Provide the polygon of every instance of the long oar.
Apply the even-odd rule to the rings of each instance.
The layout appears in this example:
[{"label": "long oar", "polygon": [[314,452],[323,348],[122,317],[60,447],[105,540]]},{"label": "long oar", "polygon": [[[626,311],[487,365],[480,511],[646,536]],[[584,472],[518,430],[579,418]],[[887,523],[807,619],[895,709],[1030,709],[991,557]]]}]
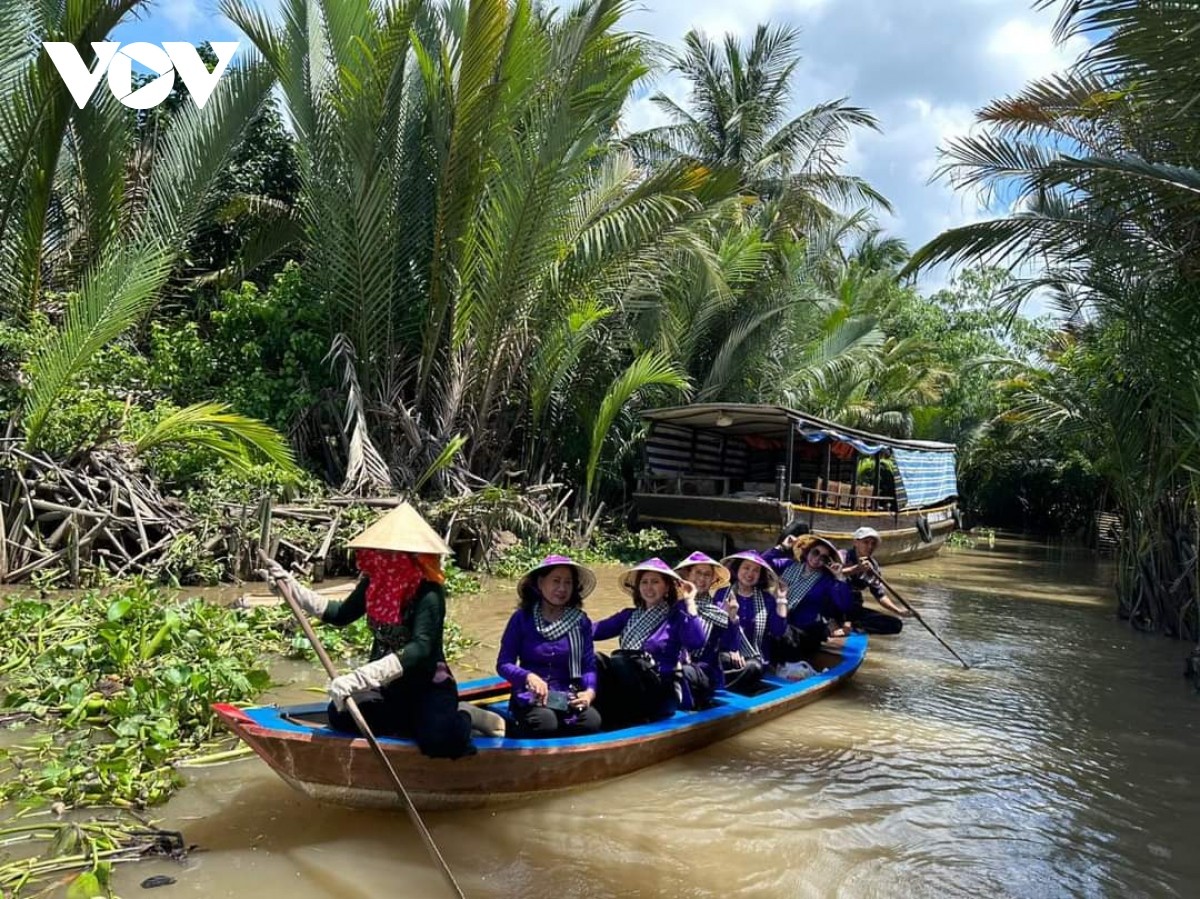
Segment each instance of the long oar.
[{"label": "long oar", "polygon": [[[376,756],[390,777],[410,819],[421,837],[427,850],[440,869],[456,896],[465,899],[465,895],[454,877],[391,763],[363,716],[353,696],[346,698],[346,706],[359,730],[367,740]],[[313,629],[306,615],[291,593],[290,584],[285,580],[279,580],[278,585],[284,598],[322,664],[328,676],[332,679],[338,677],[338,672]],[[272,560],[260,547],[259,553],[264,565]]]},{"label": "long oar", "polygon": [[964,669],[971,668],[968,664],[922,617],[912,605],[885,580],[876,566],[872,564],[875,576],[885,589],[889,591],[938,641],[947,650],[963,665]]}]

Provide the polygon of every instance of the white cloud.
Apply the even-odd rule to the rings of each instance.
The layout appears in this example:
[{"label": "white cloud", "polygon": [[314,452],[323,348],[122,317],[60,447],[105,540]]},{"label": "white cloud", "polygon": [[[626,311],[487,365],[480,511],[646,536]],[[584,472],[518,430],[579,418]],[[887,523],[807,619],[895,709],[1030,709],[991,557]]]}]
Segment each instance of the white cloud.
[{"label": "white cloud", "polygon": [[[846,149],[847,170],[866,178],[893,202],[894,214],[880,216],[882,223],[915,248],[946,229],[992,216],[975,193],[955,191],[945,180],[929,181],[941,162],[938,151],[951,139],[971,132],[975,111],[995,99],[1019,91],[1026,82],[1065,68],[1087,45],[1078,37],[1058,47],[1051,38],[1055,10],[1032,11],[1024,0],[755,0],[745,5],[666,0],[632,15],[630,25],[676,47],[688,28],[702,28],[714,38],[722,27],[745,40],[762,20],[799,26],[804,59],[796,70],[793,115],[818,102],[842,97],[875,113],[883,133],[859,132]],[[632,104],[628,122],[655,121],[642,102]],[[945,272],[932,272],[925,283],[933,288],[944,282]]]},{"label": "white cloud", "polygon": [[205,17],[200,5],[200,0],[171,0],[161,7],[165,19],[173,26],[178,29],[187,29],[202,22]]},{"label": "white cloud", "polygon": [[628,133],[647,130],[671,123],[672,119],[651,98],[657,94],[662,94],[686,110],[688,103],[689,85],[677,74],[672,73],[663,76],[645,87],[626,104],[621,123],[623,132]]},{"label": "white cloud", "polygon": [[991,33],[985,50],[996,62],[997,66],[1002,67],[1011,73],[1022,82],[1044,77],[1062,70],[1072,63],[1087,48],[1087,42],[1082,37],[1074,36],[1061,45],[1055,44],[1047,23],[1017,17],[1003,23]]}]

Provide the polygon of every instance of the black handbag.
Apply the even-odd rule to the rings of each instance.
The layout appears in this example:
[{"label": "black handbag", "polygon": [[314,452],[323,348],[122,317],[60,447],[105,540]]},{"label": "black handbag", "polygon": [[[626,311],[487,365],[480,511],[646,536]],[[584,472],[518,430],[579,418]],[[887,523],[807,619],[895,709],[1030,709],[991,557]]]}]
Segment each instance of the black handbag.
[{"label": "black handbag", "polygon": [[655,660],[649,653],[641,650],[616,650],[610,655],[597,653],[597,672],[598,682],[596,706],[607,728],[626,726],[651,720],[661,717],[667,692],[673,693],[673,684],[664,683]]}]

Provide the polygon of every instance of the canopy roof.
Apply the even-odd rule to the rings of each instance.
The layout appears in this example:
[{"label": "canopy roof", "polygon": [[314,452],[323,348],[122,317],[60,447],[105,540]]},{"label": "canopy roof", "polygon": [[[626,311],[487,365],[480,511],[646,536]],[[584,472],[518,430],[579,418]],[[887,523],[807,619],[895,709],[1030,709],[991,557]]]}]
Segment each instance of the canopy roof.
[{"label": "canopy roof", "polygon": [[863,454],[874,455],[885,449],[907,449],[915,451],[954,453],[954,444],[917,440],[903,440],[847,427],[781,406],[749,404],[695,404],[650,410],[641,415],[646,421],[667,422],[678,426],[700,430],[711,430],[723,434],[785,437],[792,426],[805,441],[816,442],[830,439],[852,444]]},{"label": "canopy roof", "polygon": [[[786,439],[790,431],[807,443],[836,442],[853,446],[857,452],[870,456],[888,456],[895,462],[897,509],[902,510],[921,508],[958,494],[954,444],[915,440],[903,440],[846,427],[803,413],[780,406],[741,404],[697,404],[646,411],[642,417],[649,421],[719,435]],[[690,463],[696,464],[696,442],[693,436]],[[720,458],[726,460],[725,440],[721,440]],[[648,453],[656,441],[653,435],[648,442]],[[682,464],[677,457],[674,464]]]}]

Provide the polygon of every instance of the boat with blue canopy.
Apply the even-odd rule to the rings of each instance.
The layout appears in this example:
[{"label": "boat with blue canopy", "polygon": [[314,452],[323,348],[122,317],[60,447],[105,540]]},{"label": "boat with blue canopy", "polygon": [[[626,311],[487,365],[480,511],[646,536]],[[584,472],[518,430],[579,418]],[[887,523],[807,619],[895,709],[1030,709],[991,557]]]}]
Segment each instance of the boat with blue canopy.
[{"label": "boat with blue canopy", "polygon": [[782,528],[795,519],[807,523],[812,532],[844,545],[859,526],[871,526],[882,538],[874,557],[881,562],[903,562],[933,556],[960,523],[954,444],[894,438],[850,428],[781,406],[738,404],[695,404],[646,411],[642,417],[648,424],[642,466],[633,498],[637,524],[662,527],[681,545],[721,556],[744,549],[761,549],[775,544]]}]

